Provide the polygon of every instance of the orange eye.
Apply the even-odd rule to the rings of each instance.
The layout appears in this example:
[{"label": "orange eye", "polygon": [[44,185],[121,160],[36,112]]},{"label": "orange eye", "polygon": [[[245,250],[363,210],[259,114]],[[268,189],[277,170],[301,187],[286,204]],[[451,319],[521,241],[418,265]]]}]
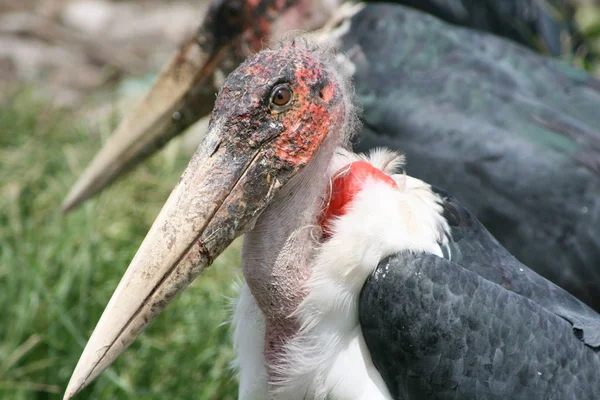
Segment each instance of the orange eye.
[{"label": "orange eye", "polygon": [[288,86],[284,84],[285,85],[279,85],[274,88],[271,93],[271,101],[270,99],[271,104],[277,107],[283,107],[289,104],[292,98],[292,91]]}]

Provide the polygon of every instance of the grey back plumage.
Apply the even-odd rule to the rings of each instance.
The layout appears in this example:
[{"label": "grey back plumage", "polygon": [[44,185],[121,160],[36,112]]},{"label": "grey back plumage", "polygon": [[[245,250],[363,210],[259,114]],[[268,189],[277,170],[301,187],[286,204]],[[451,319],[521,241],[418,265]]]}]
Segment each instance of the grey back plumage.
[{"label": "grey back plumage", "polygon": [[364,128],[355,147],[359,152],[379,145],[403,150],[407,157],[408,173],[430,183],[449,189],[471,210],[505,247],[522,262],[599,310],[600,298],[597,294],[600,279],[600,83],[586,73],[555,60],[541,56],[521,46],[491,35],[449,25],[429,15],[398,5],[370,4],[352,18],[350,31],[341,38],[342,46],[355,66],[354,80],[358,99],[364,110]]},{"label": "grey back plumage", "polygon": [[593,348],[600,348],[600,316],[588,306],[560,287],[547,280],[518,261],[486,230],[472,214],[453,197],[440,188],[432,188],[442,199],[444,215],[451,229],[451,235],[449,244],[451,261],[489,281],[497,284],[510,291],[532,300],[549,311],[570,322],[576,334],[584,343]]},{"label": "grey back plumage", "polygon": [[555,56],[576,51],[583,43],[583,37],[577,30],[573,22],[573,18],[575,11],[573,5],[567,0],[396,0],[392,2],[409,6],[435,16],[450,23],[493,33]]}]

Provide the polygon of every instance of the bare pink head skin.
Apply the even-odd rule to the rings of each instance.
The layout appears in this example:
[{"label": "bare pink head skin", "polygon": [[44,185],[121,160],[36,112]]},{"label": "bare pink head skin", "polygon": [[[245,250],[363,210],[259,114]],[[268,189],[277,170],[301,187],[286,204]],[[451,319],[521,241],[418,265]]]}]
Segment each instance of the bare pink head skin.
[{"label": "bare pink head skin", "polygon": [[217,98],[207,134],[143,242],[107,306],[86,347],[67,388],[64,398],[70,398],[85,387],[117,358],[169,302],[191,282],[237,237],[246,233],[242,259],[244,276],[267,322],[267,361],[270,367],[276,365],[282,342],[297,330],[297,323],[291,315],[303,298],[304,284],[310,275],[309,265],[320,236],[319,218],[324,208],[329,185],[328,166],[337,147],[345,146],[356,125],[356,118],[349,84],[334,67],[332,52],[313,45],[306,39],[299,39],[276,50],[264,51],[249,59],[230,75]]},{"label": "bare pink head skin", "polygon": [[336,0],[214,0],[210,6],[199,29],[190,37],[175,56],[166,64],[151,88],[135,109],[125,117],[70,191],[62,206],[64,212],[70,211],[114,182],[117,178],[137,165],[212,110],[216,93],[222,84],[222,77],[226,76],[249,56],[278,41],[289,32],[295,30],[310,31],[323,25],[342,1]]}]

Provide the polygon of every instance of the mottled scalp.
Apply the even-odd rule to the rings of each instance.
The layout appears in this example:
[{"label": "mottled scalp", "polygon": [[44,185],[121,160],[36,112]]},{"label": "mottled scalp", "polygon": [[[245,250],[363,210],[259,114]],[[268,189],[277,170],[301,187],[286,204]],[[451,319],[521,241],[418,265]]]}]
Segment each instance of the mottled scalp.
[{"label": "mottled scalp", "polygon": [[276,44],[272,49],[279,49],[287,46],[291,46],[299,49],[303,49],[321,62],[336,81],[340,87],[343,95],[343,100],[345,104],[345,127],[344,125],[345,138],[344,147],[349,147],[349,141],[356,133],[360,127],[360,116],[362,111],[356,102],[352,76],[347,69],[343,68],[341,60],[347,60],[346,56],[339,48],[336,44],[327,38],[317,33],[310,33],[296,31],[292,32],[288,32],[281,41]]},{"label": "mottled scalp", "polygon": [[[290,39],[281,42],[250,57],[229,75],[216,100],[211,123],[222,121],[229,138],[242,149],[261,147],[268,142],[275,153],[273,159],[281,161],[278,168],[292,165],[305,166],[326,139],[333,140],[339,146],[347,146],[358,125],[357,110],[354,101],[354,95],[349,76],[343,73],[336,61],[336,49],[322,44],[309,35],[296,35]],[[286,84],[293,92],[292,101],[281,110],[274,109],[269,100],[275,88]]]}]

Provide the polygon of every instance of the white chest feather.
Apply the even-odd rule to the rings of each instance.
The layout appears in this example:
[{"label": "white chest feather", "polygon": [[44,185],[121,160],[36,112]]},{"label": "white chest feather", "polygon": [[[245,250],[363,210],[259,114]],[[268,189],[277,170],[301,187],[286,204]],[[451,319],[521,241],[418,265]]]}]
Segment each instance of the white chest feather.
[{"label": "white chest feather", "polygon": [[[278,373],[286,379],[276,385],[269,384],[264,355],[265,321],[247,286],[242,287],[234,318],[235,331],[234,338],[240,381],[239,399],[391,399],[388,391],[380,375],[373,364],[363,339],[358,320],[358,298],[364,282],[382,259],[394,253],[405,251],[425,251],[442,256],[441,246],[446,244],[447,225],[441,215],[441,206],[427,184],[410,177],[394,175],[399,188],[393,188],[381,182],[368,182],[353,201],[351,209],[333,223],[333,234],[317,251],[311,269],[311,275],[306,284],[307,294],[293,315],[301,322],[301,329],[285,346],[285,362]],[[386,169],[372,161],[375,166]]]}]

